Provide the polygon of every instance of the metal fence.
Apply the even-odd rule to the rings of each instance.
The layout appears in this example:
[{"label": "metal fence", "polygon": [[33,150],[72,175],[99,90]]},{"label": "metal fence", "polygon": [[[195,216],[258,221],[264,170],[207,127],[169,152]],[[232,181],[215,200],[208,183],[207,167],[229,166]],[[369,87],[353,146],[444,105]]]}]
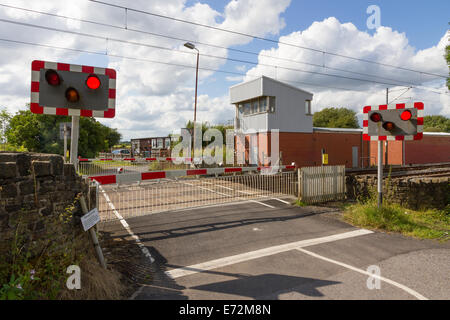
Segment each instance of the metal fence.
[{"label": "metal fence", "polygon": [[257,174],[235,175],[213,177],[173,179],[164,179],[125,185],[107,185],[99,186],[99,199],[98,204],[101,220],[105,222],[117,219],[140,216],[159,212],[221,204],[240,201],[254,201],[284,195],[297,195],[297,172],[282,172],[271,175]]},{"label": "metal fence", "polygon": [[186,169],[191,166],[188,164],[176,164],[172,162],[144,161],[140,162],[134,161],[126,161],[124,160],[120,161],[116,160],[110,161],[93,160],[89,162],[80,161],[78,164],[77,172],[83,176],[90,176],[114,174],[118,173],[122,174],[160,170]]},{"label": "metal fence", "polygon": [[298,176],[300,189],[299,190],[299,198],[306,203],[316,203],[343,199],[345,196],[345,166],[330,166],[308,167],[300,168]]}]

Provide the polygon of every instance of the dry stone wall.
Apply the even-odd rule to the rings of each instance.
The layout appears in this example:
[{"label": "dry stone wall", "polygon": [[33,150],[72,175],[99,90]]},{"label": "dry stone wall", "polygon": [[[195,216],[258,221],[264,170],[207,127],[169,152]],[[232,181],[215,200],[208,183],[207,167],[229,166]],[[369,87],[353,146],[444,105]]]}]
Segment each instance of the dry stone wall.
[{"label": "dry stone wall", "polygon": [[[391,202],[400,204],[410,209],[433,208],[437,208],[441,209],[450,204],[450,177],[446,176],[442,177],[413,176],[415,177],[402,177],[389,179],[385,178],[383,186],[384,197]],[[377,184],[377,176],[372,175],[349,175],[346,177],[347,199],[356,199],[359,197],[368,197],[371,189],[376,192]]]},{"label": "dry stone wall", "polygon": [[0,233],[6,229],[12,227],[10,221],[13,220],[15,214],[23,210],[32,214],[52,215],[56,212],[63,210],[73,203],[76,196],[81,192],[87,196],[89,193],[89,188],[88,183],[84,182],[81,177],[77,175],[72,164],[65,164],[62,157],[58,155],[48,154],[26,153],[10,153],[0,152]]}]

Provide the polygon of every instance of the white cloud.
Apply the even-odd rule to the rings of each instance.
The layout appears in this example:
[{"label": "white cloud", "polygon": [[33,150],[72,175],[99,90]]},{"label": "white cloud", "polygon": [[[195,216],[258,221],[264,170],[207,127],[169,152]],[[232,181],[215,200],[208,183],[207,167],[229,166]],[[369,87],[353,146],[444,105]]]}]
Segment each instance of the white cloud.
[{"label": "white cloud", "polygon": [[[51,17],[0,7],[0,18],[41,25],[77,32],[87,33],[184,51],[184,53],[128,44],[21,26],[0,22],[0,38],[40,43],[104,53],[141,59],[137,60],[15,44],[0,41],[0,107],[7,107],[11,113],[23,108],[29,100],[31,60],[37,59],[115,68],[117,72],[117,111],[115,119],[99,119],[102,123],[118,128],[126,139],[156,135],[164,135],[177,130],[193,117],[194,97],[194,78],[196,51],[183,47],[184,42],[140,33]],[[322,21],[313,23],[308,29],[280,37],[280,41],[337,52],[351,56],[443,74],[448,70],[441,56],[446,43],[445,37],[434,47],[418,51],[409,45],[406,35],[384,27],[379,28],[373,35],[360,31],[351,23],[340,23],[336,18],[329,18]],[[178,18],[259,36],[278,35],[286,24],[281,15],[289,5],[290,0],[231,0],[220,13],[205,3],[196,3],[188,6],[184,0],[138,0],[119,4]],[[250,42],[251,38],[128,11],[127,17],[124,10],[87,2],[37,1],[3,0],[6,4],[122,26],[127,23],[128,28],[175,36],[197,42],[211,43],[225,47],[244,45]],[[359,111],[364,104],[384,102],[383,86],[289,71],[277,68],[276,75],[274,68],[258,66],[252,68],[242,63],[234,67],[225,61],[201,56],[200,64],[202,68],[247,71],[247,79],[252,75],[265,74],[283,80],[310,82],[326,85],[351,88],[362,92],[346,92],[298,85],[315,93],[313,105],[316,110],[330,106],[347,106]],[[268,55],[323,64],[323,55],[289,46],[282,45],[259,52],[258,63],[275,64],[292,68],[362,77],[331,70],[267,58],[261,55]],[[407,72],[401,72],[327,55],[325,59],[326,66],[392,78],[424,83],[443,90],[442,82],[428,83],[429,77],[412,76]],[[198,97],[197,120],[213,123],[225,122],[234,116],[234,109],[230,106],[228,94],[225,90],[216,97],[203,94]],[[431,112],[450,115],[450,102],[447,96],[414,89],[404,95],[423,99]],[[214,71],[199,70],[199,85],[206,85],[216,81]],[[196,44],[202,54],[228,56],[227,50]],[[193,67],[189,68],[155,63],[141,60],[151,60]],[[241,81],[242,77],[228,76],[225,81]],[[225,87],[230,83],[218,84]]]},{"label": "white cloud", "polygon": [[[136,136],[151,135],[164,135],[183,126],[193,115],[194,96],[193,87],[193,76],[195,69],[136,60],[7,43],[0,41],[0,85],[0,107],[6,106],[11,112],[22,108],[29,99],[30,67],[31,61],[36,59],[116,68],[117,72],[117,110],[115,119],[99,119],[103,123],[118,128],[126,140]],[[180,50],[184,53],[93,38],[0,22],[0,38],[73,48],[109,54],[195,67],[195,51],[183,47],[183,42],[131,31],[85,23],[0,7],[0,18],[78,32],[98,35],[112,39],[120,39]],[[285,24],[280,15],[289,5],[290,0],[266,0],[262,1],[248,0],[231,1],[222,12],[218,12],[205,3],[197,3],[187,6],[185,0],[156,0],[150,1],[138,0],[119,4],[177,18],[258,35],[277,34]],[[249,38],[134,12],[129,10],[126,16],[124,10],[84,1],[80,2],[44,1],[34,2],[5,0],[4,4],[125,27],[184,38],[194,41],[208,42],[224,47],[251,42]],[[198,119],[213,123],[226,121],[234,115],[228,101],[228,94],[220,97],[211,97],[204,95],[198,96]],[[202,57],[199,65],[203,68],[217,69],[226,61]],[[227,56],[227,50],[197,45],[203,54]],[[211,76],[214,72],[199,70],[199,83],[212,82]]]},{"label": "white cloud", "polygon": [[[437,91],[446,92],[445,79],[436,81],[436,77],[387,67],[307,50],[297,47],[280,44],[280,46],[261,51],[258,60],[259,64],[247,71],[246,81],[262,74],[296,85],[314,93],[314,112],[327,107],[348,107],[360,113],[365,105],[385,103],[385,88],[389,87],[395,90],[403,88],[388,84],[414,85],[432,87]],[[444,35],[437,45],[427,49],[418,51],[410,45],[405,34],[395,31],[388,27],[381,27],[372,35],[366,32],[358,30],[352,23],[341,23],[334,16],[319,22],[315,22],[308,28],[302,32],[294,32],[280,38],[280,42],[288,43],[303,47],[316,48],[320,50],[396,66],[444,75],[449,71],[444,58],[444,51],[448,36]],[[398,101],[425,101],[427,114],[435,114],[450,115],[450,95],[439,95],[432,92],[413,88]],[[264,66],[265,65],[274,65],[307,71],[333,74],[348,77],[373,80],[384,83],[377,84],[325,76],[314,74]],[[310,66],[303,64],[274,59],[266,56],[277,57],[315,64],[320,66]],[[324,68],[323,64],[328,67],[377,76],[372,77]],[[320,86],[326,86],[352,89],[357,91],[347,91],[328,89]],[[401,94],[402,90],[390,94],[390,100]],[[317,84],[318,86],[309,86],[305,83]]]}]

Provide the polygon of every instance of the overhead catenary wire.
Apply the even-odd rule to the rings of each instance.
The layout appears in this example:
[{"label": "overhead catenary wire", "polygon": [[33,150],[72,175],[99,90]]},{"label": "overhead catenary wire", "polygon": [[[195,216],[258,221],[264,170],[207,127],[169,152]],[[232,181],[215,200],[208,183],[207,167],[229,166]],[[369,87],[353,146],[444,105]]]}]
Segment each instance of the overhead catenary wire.
[{"label": "overhead catenary wire", "polygon": [[[8,39],[0,38],[0,42],[1,41],[18,44],[36,46],[54,49],[65,50],[98,55],[102,55],[117,58],[139,61],[160,64],[178,67],[191,68],[195,70],[196,66],[161,61],[144,58],[132,57],[114,54],[107,52],[99,52],[80,49],[63,47],[23,41]],[[296,83],[314,87],[322,87],[326,88],[346,91],[361,92],[357,90],[339,87],[329,86],[318,84],[285,79],[280,79],[280,81],[284,81],[290,83]],[[236,75],[244,77],[245,76],[252,78],[257,78],[261,75],[254,76],[243,73],[222,70],[203,67],[199,67],[199,70],[222,73],[227,74]]]},{"label": "overhead catenary wire", "polygon": [[132,8],[119,5],[97,0],[86,0],[91,2],[96,3],[107,6],[123,9],[129,11],[133,11],[139,13],[153,16],[193,25],[211,29],[213,30],[225,32],[265,41],[280,44],[299,48],[316,52],[354,60],[363,62],[368,63],[380,65],[387,67],[413,72],[430,75],[443,78],[447,78],[447,75],[438,74],[417,70],[412,69],[404,67],[392,65],[375,61],[359,58],[345,55],[320,49],[303,46],[262,37],[245,33],[227,29],[217,27],[195,22],[177,18],[171,17],[164,15],[142,10]]},{"label": "overhead catenary wire", "polygon": [[[112,41],[124,43],[133,45],[142,46],[163,50],[167,50],[171,51],[180,52],[187,54],[192,54],[192,52],[171,48],[153,45],[145,43],[113,38],[86,33],[75,31],[67,30],[51,27],[44,26],[28,23],[4,19],[0,19],[0,22],[9,23],[23,26],[28,27],[44,29],[44,30],[60,32],[81,36],[108,41]],[[402,84],[394,83],[383,82],[374,80],[355,78],[340,75],[328,74],[319,72],[297,69],[286,67],[271,65],[269,65],[225,57],[221,57],[212,55],[204,54],[200,54],[203,56],[219,59],[223,59],[232,61],[236,61],[242,63],[246,63],[258,65],[263,65],[269,67],[275,67],[293,71],[319,75],[324,76],[340,78],[349,80],[367,82],[386,85],[398,86],[402,86]],[[425,87],[422,87],[426,90],[437,93],[441,94],[441,92],[438,92]],[[414,86],[412,87],[419,88]]]},{"label": "overhead catenary wire", "polygon": [[[402,82],[409,85],[414,83],[401,80],[377,76],[372,74],[353,71],[327,66],[324,62],[322,65],[310,62],[300,61],[281,57],[277,57],[256,52],[226,47],[194,40],[165,35],[158,33],[140,30],[128,27],[127,8],[126,11],[125,27],[90,20],[71,17],[63,15],[25,8],[10,5],[0,4],[0,6],[28,12],[36,13],[53,17],[68,19],[79,22],[88,23],[101,26],[125,30],[143,34],[175,40],[199,44],[206,46],[227,50],[235,52],[259,56],[277,60],[296,63],[311,66],[359,75],[371,77],[385,80]],[[221,56],[216,58],[222,58]]]},{"label": "overhead catenary wire", "polygon": [[394,99],[389,102],[390,103],[394,102],[395,101],[401,97],[407,92],[411,89],[411,88],[412,87],[408,88],[402,93]]}]

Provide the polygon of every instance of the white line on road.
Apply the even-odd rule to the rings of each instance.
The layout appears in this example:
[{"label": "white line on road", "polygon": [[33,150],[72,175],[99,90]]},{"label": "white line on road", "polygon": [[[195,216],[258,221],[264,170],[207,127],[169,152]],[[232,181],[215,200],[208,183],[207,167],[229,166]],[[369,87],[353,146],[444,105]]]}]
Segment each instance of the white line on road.
[{"label": "white line on road", "polygon": [[291,203],[287,201],[277,198],[271,198],[272,200],[276,200],[286,204],[291,205]]},{"label": "white line on road", "polygon": [[135,241],[145,256],[150,259],[151,264],[152,263],[154,262],[154,258],[153,258],[148,250],[141,241],[137,235],[135,235],[131,229],[126,221],[120,214],[116,209],[114,205],[105,191],[102,187],[103,186],[99,185],[99,188],[106,200],[106,201],[112,210],[123,226],[129,234]]},{"label": "white line on road", "polygon": [[275,209],[275,207],[265,203],[259,201],[253,200],[249,200],[250,202],[257,203],[262,205],[273,209],[274,207]]},{"label": "white line on road", "polygon": [[[200,186],[185,182],[183,182],[184,184],[200,188],[201,189],[205,190],[218,194],[223,195],[227,197],[234,197],[231,195],[222,193],[211,189]],[[248,201],[253,203],[257,203],[264,206],[274,209],[275,207],[265,203],[259,201],[253,200],[248,200]],[[236,191],[238,192],[250,194],[254,194],[242,191]],[[233,189],[228,188],[228,189],[233,190]],[[237,198],[239,198],[238,196]]]},{"label": "white line on road", "polygon": [[328,262],[333,263],[346,268],[363,274],[373,278],[376,278],[382,281],[386,282],[403,290],[420,300],[428,300],[428,299],[415,291],[403,285],[392,280],[386,278],[366,271],[338,261],[331,259],[325,257],[309,251],[297,247],[297,250],[304,253],[312,256],[316,258],[321,259]]},{"label": "white line on road", "polygon": [[359,229],[352,231],[318,238],[299,241],[275,246],[245,253],[222,258],[202,263],[167,271],[166,274],[173,279],[189,275],[230,265],[251,260],[284,252],[303,247],[350,238],[370,234],[374,232],[364,229]]}]

